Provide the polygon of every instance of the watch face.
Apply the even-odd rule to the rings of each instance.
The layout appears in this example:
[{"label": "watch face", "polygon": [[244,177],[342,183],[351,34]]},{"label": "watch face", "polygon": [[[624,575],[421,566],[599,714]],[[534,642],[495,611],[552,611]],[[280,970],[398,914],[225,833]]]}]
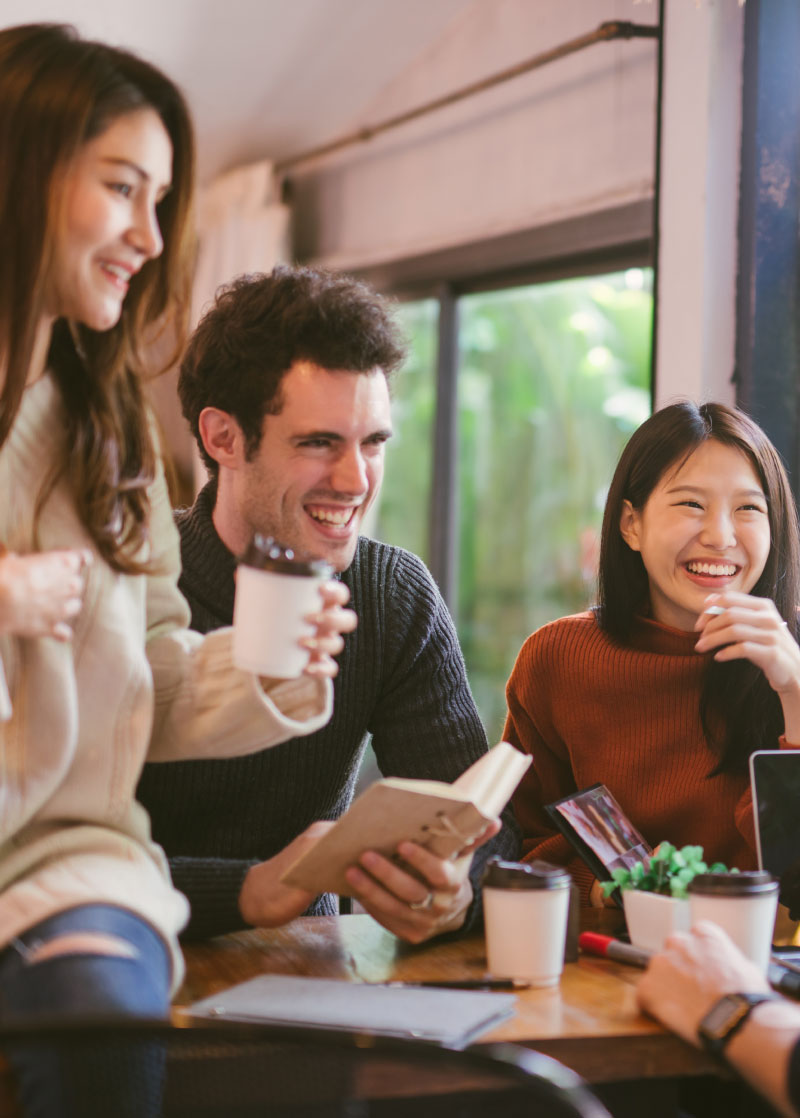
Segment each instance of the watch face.
[{"label": "watch face", "polygon": [[732,994],[721,998],[712,1008],[702,1021],[702,1028],[704,1032],[716,1036],[727,1034],[735,1024],[741,1020],[749,1013],[751,1006],[749,1001],[740,995]]},{"label": "watch face", "polygon": [[754,994],[733,993],[719,999],[702,1020],[698,1028],[699,1038],[707,1049],[718,1058],[722,1058],[726,1044],[742,1025],[754,1007],[764,1001],[772,1000],[775,995],[766,992]]}]

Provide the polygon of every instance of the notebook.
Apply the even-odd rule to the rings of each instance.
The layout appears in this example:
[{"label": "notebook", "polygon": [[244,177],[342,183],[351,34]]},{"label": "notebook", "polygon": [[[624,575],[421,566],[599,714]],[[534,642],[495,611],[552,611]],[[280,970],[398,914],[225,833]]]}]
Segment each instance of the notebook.
[{"label": "notebook", "polygon": [[483,991],[448,990],[406,985],[352,983],[342,980],[280,975],[262,975],[190,1005],[184,1012],[191,1017],[266,1023],[420,1039],[456,1048],[463,1047],[479,1035],[514,1013],[516,995]]}]

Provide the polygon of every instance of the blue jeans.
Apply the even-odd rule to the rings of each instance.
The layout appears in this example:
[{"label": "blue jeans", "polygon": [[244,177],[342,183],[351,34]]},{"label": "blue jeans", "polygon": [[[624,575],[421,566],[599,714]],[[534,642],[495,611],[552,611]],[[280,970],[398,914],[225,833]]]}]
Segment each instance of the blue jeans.
[{"label": "blue jeans", "polygon": [[[114,1018],[164,1018],[168,1017],[171,962],[166,944],[150,925],[129,911],[111,905],[91,904],[63,911],[28,929],[0,953],[0,1027],[12,1028],[17,1025],[77,1023]],[[164,1065],[164,1051],[156,1044],[140,1040],[123,1042],[109,1034],[108,1043],[81,1046],[79,1026],[62,1044],[16,1043],[3,1051],[16,1071],[20,1101],[26,1118],[69,1118],[103,1114],[135,1117],[159,1114]],[[125,954],[117,955],[78,950],[36,960],[36,951],[67,933],[99,933],[118,941]]]}]

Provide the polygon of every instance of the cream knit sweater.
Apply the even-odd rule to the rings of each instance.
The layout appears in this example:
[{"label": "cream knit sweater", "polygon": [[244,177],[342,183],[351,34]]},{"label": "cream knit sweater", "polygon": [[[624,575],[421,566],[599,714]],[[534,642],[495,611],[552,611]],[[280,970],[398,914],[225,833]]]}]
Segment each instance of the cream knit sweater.
[{"label": "cream knit sweater", "polygon": [[[266,693],[254,677],[232,667],[230,628],[202,636],[188,630],[189,610],[177,589],[179,545],[162,472],[151,489],[151,554],[159,574],[131,576],[116,573],[97,555],[88,571],[83,607],[70,642],[0,636],[0,657],[12,702],[12,718],[0,724],[0,945],[52,913],[83,903],[106,902],[133,910],[151,923],[170,944],[174,960],[173,987],[179,983],[183,969],[176,936],[187,920],[188,902],[172,888],[163,851],[150,840],[149,817],[133,797],[143,761],[244,755],[321,728],[331,715],[331,684],[306,677],[273,685]],[[63,479],[49,496],[35,533],[33,518],[36,497],[65,433],[59,393],[48,375],[28,388],[12,431],[0,453],[0,540],[19,554],[65,547],[91,547]]]}]

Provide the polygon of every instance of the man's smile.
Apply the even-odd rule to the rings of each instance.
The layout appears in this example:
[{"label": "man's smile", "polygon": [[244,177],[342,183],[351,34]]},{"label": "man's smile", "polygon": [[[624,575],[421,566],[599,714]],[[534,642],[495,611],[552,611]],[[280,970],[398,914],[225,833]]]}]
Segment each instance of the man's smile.
[{"label": "man's smile", "polygon": [[308,504],[304,506],[306,512],[316,521],[323,524],[341,527],[349,526],[354,518],[359,506],[351,505],[344,507],[325,505]]}]

